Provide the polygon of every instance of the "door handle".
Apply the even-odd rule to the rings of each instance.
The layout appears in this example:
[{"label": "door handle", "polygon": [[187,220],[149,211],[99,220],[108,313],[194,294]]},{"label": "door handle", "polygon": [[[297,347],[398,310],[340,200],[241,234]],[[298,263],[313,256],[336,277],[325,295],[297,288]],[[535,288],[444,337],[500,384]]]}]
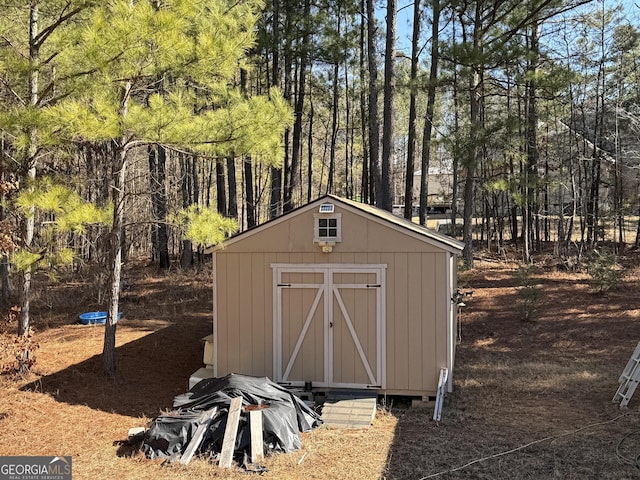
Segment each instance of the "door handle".
[{"label": "door handle", "polygon": [[329,325],[331,329],[333,326],[333,322],[329,322]]}]

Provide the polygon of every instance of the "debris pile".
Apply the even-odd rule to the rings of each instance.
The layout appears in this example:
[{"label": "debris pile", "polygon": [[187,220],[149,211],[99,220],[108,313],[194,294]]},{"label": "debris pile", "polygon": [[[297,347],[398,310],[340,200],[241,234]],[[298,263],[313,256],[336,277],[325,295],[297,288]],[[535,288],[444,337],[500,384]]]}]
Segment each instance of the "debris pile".
[{"label": "debris pile", "polygon": [[[322,423],[318,414],[287,389],[265,377],[255,377],[237,374],[231,374],[224,377],[201,380],[187,393],[174,397],[173,410],[156,418],[146,433],[143,441],[142,450],[148,458],[167,458],[171,461],[178,460],[187,464],[194,454],[202,454],[219,459],[224,446],[239,463],[246,463],[245,456],[251,453],[253,458],[266,452],[290,452],[301,448],[300,432],[306,432]],[[249,417],[251,411],[261,411],[262,423],[261,430],[262,452],[251,452],[251,435]],[[234,410],[232,399],[240,396],[242,400],[238,419],[237,415],[229,415],[230,410]],[[234,430],[229,434],[225,435],[225,430]],[[226,443],[233,442],[232,450]],[[237,431],[232,423],[235,419]]]}]

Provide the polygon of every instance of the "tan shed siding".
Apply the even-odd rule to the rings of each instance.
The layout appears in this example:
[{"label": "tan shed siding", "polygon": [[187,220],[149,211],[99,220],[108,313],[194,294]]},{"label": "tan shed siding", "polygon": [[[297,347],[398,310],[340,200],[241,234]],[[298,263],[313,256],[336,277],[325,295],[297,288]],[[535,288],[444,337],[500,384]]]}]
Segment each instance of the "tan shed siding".
[{"label": "tan shed siding", "polygon": [[421,380],[423,376],[423,349],[420,344],[421,336],[423,325],[421,314],[421,308],[416,304],[424,302],[421,286],[420,263],[418,263],[418,268],[416,268],[415,262],[420,260],[420,254],[406,254],[407,260],[405,271],[407,279],[407,302],[406,306],[407,324],[407,341],[406,348],[409,356],[408,381],[407,389],[417,389],[421,388]]},{"label": "tan shed siding", "polygon": [[216,334],[215,342],[216,348],[214,355],[217,363],[216,368],[219,375],[225,370],[227,361],[226,352],[227,350],[225,341],[223,337],[223,332],[226,331],[226,327],[223,323],[223,319],[228,318],[228,309],[229,299],[227,294],[228,284],[226,281],[227,263],[227,256],[216,254],[216,278],[214,278],[214,287],[216,290],[215,320],[216,324],[214,327]]},{"label": "tan shed siding", "polygon": [[408,293],[408,283],[407,268],[408,262],[406,253],[391,254],[390,269],[393,273],[393,280],[388,282],[387,298],[393,297],[393,307],[387,311],[387,319],[392,322],[391,328],[394,336],[390,346],[389,357],[395,359],[389,384],[394,388],[407,390],[409,383],[410,353],[408,348],[409,334],[408,307],[409,298]]},{"label": "tan shed siding", "polygon": [[228,263],[228,273],[231,280],[229,287],[229,294],[232,299],[234,297],[241,300],[233,302],[229,309],[229,316],[226,320],[228,335],[228,350],[231,360],[230,364],[235,369],[232,371],[239,373],[243,371],[243,365],[247,365],[246,356],[248,350],[242,341],[243,321],[241,315],[245,302],[241,301],[247,293],[243,292],[241,277],[244,272],[241,269],[241,260],[244,255],[235,254],[231,254]]},{"label": "tan shed siding", "polygon": [[297,253],[291,253],[288,260],[288,263],[300,264],[303,260],[303,254],[299,252],[295,252]]},{"label": "tan shed siding", "polygon": [[[272,362],[272,333],[271,312],[273,307],[272,299],[266,290],[264,282],[267,276],[272,274],[270,268],[266,273],[264,268],[265,254],[248,255],[226,252],[217,252],[216,259],[218,278],[222,280],[216,284],[217,308],[217,346],[218,376],[230,373],[250,373],[254,375],[270,375]],[[268,285],[272,284],[269,276]]]},{"label": "tan shed siding", "polygon": [[[439,245],[427,242],[419,234],[368,216],[359,215],[336,204],[336,212],[342,214],[342,241],[336,245],[331,253],[324,253],[313,242],[313,215],[318,208],[306,210],[239,239],[216,252],[216,293],[216,319],[218,376],[233,372],[274,377],[274,292],[272,264],[296,264],[305,265],[324,264],[386,265],[386,290],[383,301],[385,308],[385,346],[383,367],[386,371],[386,390],[392,393],[425,395],[435,393],[439,369],[451,361],[452,338],[447,335],[451,319],[449,307],[449,290],[455,283],[456,270],[452,271],[453,283],[448,283],[449,256]],[[316,359],[323,347],[321,322],[317,322],[318,331],[312,330],[300,354],[300,365],[293,368],[305,368]],[[355,301],[355,297],[344,298],[346,303],[358,305],[353,314],[357,318],[373,317],[368,302]],[[314,292],[308,291],[298,301],[294,296],[286,301],[303,302],[293,306],[298,316],[306,316],[304,305],[313,301]],[[375,331],[363,325],[363,344],[372,345],[375,339]],[[281,333],[287,336],[287,348],[294,348],[299,334],[297,330]],[[341,377],[348,378],[360,365],[339,365]],[[338,340],[335,346],[343,349],[345,359],[349,358],[347,348],[349,332],[344,330],[344,346]],[[359,295],[364,292],[348,292],[345,288],[344,295]],[[455,330],[451,335],[455,339]]]},{"label": "tan shed siding", "polygon": [[238,280],[237,287],[238,297],[242,300],[238,302],[238,315],[235,319],[234,332],[236,336],[236,342],[234,346],[238,351],[238,356],[239,362],[238,373],[249,371],[253,366],[253,349],[249,347],[251,344],[248,340],[248,331],[252,326],[252,304],[255,300],[251,289],[250,291],[252,270],[251,266],[252,256],[248,255],[237,255],[238,273],[237,271]]},{"label": "tan shed siding", "polygon": [[227,299],[225,296],[226,290],[224,287],[224,281],[226,270],[226,266],[225,257],[219,253],[213,253],[214,274],[213,283],[214,294],[213,313],[214,353],[214,370],[218,376],[221,371],[221,365],[224,361],[224,357],[221,354],[222,343],[220,335],[220,328],[221,330],[220,320],[223,316],[223,312],[226,312],[226,307]]},{"label": "tan shed siding", "polygon": [[[300,252],[311,251],[315,248],[318,248],[313,244],[314,234],[314,223],[313,212],[309,212],[308,214],[295,216],[289,221],[285,222],[289,228],[288,250],[292,252]],[[294,260],[292,263],[296,263]]]},{"label": "tan shed siding", "polygon": [[[378,251],[382,252],[389,251],[399,252],[432,253],[438,253],[442,250],[434,245],[429,244],[418,238],[414,238],[413,234],[409,232],[405,235],[399,233],[397,230],[371,220],[367,222],[366,241],[363,245],[363,239],[364,231],[355,231],[354,234],[355,241],[343,247],[341,245],[339,249],[359,251]],[[343,233],[345,228],[343,218]]]},{"label": "tan shed siding", "polygon": [[[337,207],[336,212],[342,214],[342,242],[338,242],[333,248],[333,253],[329,254],[322,253],[319,247],[313,243],[313,230],[314,226],[313,211],[291,217],[289,221],[280,221],[254,235],[248,235],[239,241],[225,247],[224,252],[296,252],[317,254],[323,263],[333,263],[333,259],[328,260],[338,254],[372,252],[378,251],[383,252],[391,250],[401,252],[426,252],[437,253],[441,251],[439,247],[430,244],[419,238],[419,234],[407,230],[405,234],[399,233],[397,229]],[[338,260],[336,263],[349,263]]]},{"label": "tan shed siding", "polygon": [[[425,254],[408,254],[407,278],[409,283],[408,320],[410,326],[408,348],[410,357],[409,380],[409,389],[414,390],[421,390],[425,388],[426,372],[428,368],[430,345],[424,343],[424,332],[429,329],[429,286],[424,282],[429,279],[424,275],[423,259],[433,255]],[[426,267],[430,266],[428,261]]]},{"label": "tan shed siding", "polygon": [[230,372],[238,366],[237,349],[233,347],[237,341],[237,328],[238,308],[239,302],[237,301],[238,278],[237,255],[227,254],[218,260],[218,268],[220,271],[220,281],[218,285],[218,302],[220,306],[217,317],[218,323],[219,372],[223,375]]},{"label": "tan shed siding", "polygon": [[274,358],[275,354],[274,349],[274,327],[273,312],[274,306],[273,283],[273,272],[270,265],[277,261],[276,255],[271,253],[263,255],[262,271],[262,275],[264,279],[264,283],[262,286],[265,296],[265,303],[264,308],[255,320],[257,322],[263,321],[265,325],[265,335],[263,339],[263,343],[265,351],[264,358],[264,365],[262,365],[262,369],[269,378],[273,378],[275,373],[273,369]]},{"label": "tan shed siding", "polygon": [[[381,253],[377,252],[367,252],[365,255],[366,261],[362,263],[375,264],[383,264],[386,262],[383,262]],[[387,278],[387,282],[388,284],[388,280]]]},{"label": "tan shed siding", "polygon": [[317,256],[317,252],[305,252],[303,255],[302,259],[302,263],[306,264],[310,264],[317,263],[316,256]]},{"label": "tan shed siding", "polygon": [[272,308],[272,302],[264,287],[264,283],[267,273],[270,285],[271,279],[271,271],[264,272],[265,254],[255,253],[250,256],[250,272],[247,271],[249,290],[245,292],[248,296],[243,299],[250,307],[250,318],[243,319],[250,327],[250,331],[245,332],[245,338],[250,339],[252,357],[251,370],[255,375],[262,376],[270,373],[271,357],[268,353],[271,348],[269,341],[272,337],[272,329],[265,312],[270,312]]},{"label": "tan shed siding", "polygon": [[290,229],[290,222],[284,221],[267,228],[255,235],[248,235],[240,241],[232,244],[225,248],[229,250],[245,252],[271,252],[288,251],[290,239],[292,237]]},{"label": "tan shed siding", "polygon": [[342,214],[341,224],[342,232],[342,241],[334,247],[334,250],[342,252],[354,252],[371,251],[367,244],[370,240],[371,232],[370,230],[372,222],[363,217],[342,209],[337,208],[336,211]]},{"label": "tan shed siding", "polygon": [[439,300],[437,293],[437,286],[438,280],[436,277],[437,263],[442,261],[443,253],[424,255],[422,261],[423,289],[425,296],[423,303],[426,310],[423,315],[424,328],[422,334],[422,340],[424,352],[423,363],[423,390],[434,391],[437,389],[437,384],[439,371],[436,373],[437,355],[437,322],[440,321],[446,324],[446,318],[437,320],[437,303]]},{"label": "tan shed siding", "polygon": [[446,362],[446,347],[439,349],[444,351],[445,356],[441,357],[438,346],[444,339],[446,343],[446,306],[442,300],[443,290],[438,280],[437,273],[444,268],[446,254],[395,253],[382,255],[381,263],[388,263],[387,282],[387,390],[410,391],[435,391],[437,384],[437,376],[434,372],[442,358]]}]

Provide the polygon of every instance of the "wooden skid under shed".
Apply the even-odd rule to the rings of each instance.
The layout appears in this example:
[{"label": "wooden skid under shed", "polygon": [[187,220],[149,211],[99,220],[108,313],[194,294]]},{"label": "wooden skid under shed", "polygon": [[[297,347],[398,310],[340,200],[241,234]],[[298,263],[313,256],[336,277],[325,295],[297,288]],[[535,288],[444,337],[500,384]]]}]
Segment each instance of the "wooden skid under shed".
[{"label": "wooden skid under shed", "polygon": [[368,428],[371,424],[375,416],[377,403],[377,392],[363,391],[345,393],[341,392],[329,392],[322,409],[322,419],[325,425],[337,428]]}]

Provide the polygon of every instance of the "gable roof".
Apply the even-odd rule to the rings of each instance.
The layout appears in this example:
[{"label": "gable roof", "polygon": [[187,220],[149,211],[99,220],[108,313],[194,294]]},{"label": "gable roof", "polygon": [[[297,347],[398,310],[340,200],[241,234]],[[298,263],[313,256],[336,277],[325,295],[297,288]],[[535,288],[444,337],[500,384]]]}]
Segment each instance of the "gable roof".
[{"label": "gable roof", "polygon": [[390,227],[403,233],[457,254],[461,253],[464,247],[463,243],[453,238],[422,226],[374,206],[358,202],[333,195],[327,194],[305,205],[301,206],[251,229],[238,233],[229,238],[221,245],[207,248],[205,252],[210,253],[248,237],[257,234],[294,216],[310,211],[316,211],[320,204],[330,201],[349,211],[363,215],[371,220]]}]

